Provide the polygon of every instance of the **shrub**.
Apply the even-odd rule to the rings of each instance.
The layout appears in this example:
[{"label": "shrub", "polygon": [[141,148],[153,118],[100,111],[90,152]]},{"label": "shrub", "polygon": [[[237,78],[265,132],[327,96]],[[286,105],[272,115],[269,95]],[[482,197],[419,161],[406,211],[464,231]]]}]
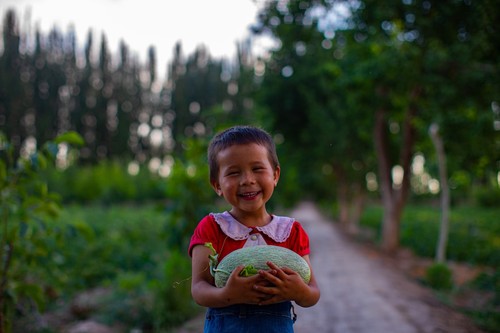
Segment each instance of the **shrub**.
[{"label": "shrub", "polygon": [[445,264],[439,263],[435,263],[428,268],[426,274],[426,282],[433,288],[439,290],[449,290],[453,287],[452,276],[452,272],[450,268]]},{"label": "shrub", "polygon": [[117,160],[110,161],[104,160],[95,165],[75,165],[63,170],[49,169],[44,174],[44,178],[47,179],[50,189],[60,194],[64,202],[68,202],[93,203],[97,202],[107,204],[128,201],[144,202],[144,201],[162,198],[165,196],[165,180],[150,172],[146,167],[142,167],[137,175],[130,175],[127,170],[128,162]]},{"label": "shrub", "polygon": [[62,229],[54,227],[51,222],[60,212],[58,196],[49,191],[46,181],[39,173],[49,165],[55,163],[59,145],[63,143],[80,145],[84,142],[79,135],[73,132],[68,132],[42,145],[40,149],[26,156],[17,153],[1,132],[0,134],[0,226],[2,233],[0,244],[0,332],[10,332],[13,314],[18,311],[23,310],[21,304],[26,300],[40,308],[44,305],[46,297],[43,290],[52,286],[43,285],[38,281],[52,274],[43,263],[47,256],[51,254],[52,245],[61,241]]},{"label": "shrub", "polygon": [[158,281],[154,285],[154,306],[155,330],[159,332],[165,331],[182,323],[198,314],[201,308],[194,302],[191,296],[191,266],[189,258],[174,250],[170,255],[163,268],[163,273]]},{"label": "shrub", "polygon": [[476,204],[481,207],[500,207],[500,189],[497,185],[496,187],[483,187],[479,188],[474,191],[474,196]]},{"label": "shrub", "polygon": [[118,323],[130,328],[137,328],[151,331],[153,319],[153,302],[154,294],[150,287],[150,283],[145,273],[139,272],[132,272],[123,272],[116,276],[111,292],[108,296],[104,298],[95,316],[99,321],[112,325]]}]

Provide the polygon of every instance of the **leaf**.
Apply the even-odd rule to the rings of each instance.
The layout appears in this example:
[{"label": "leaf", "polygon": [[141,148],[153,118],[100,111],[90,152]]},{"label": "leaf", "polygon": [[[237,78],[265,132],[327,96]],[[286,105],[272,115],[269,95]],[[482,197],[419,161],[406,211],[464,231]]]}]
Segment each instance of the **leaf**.
[{"label": "leaf", "polygon": [[253,265],[246,265],[243,270],[238,274],[243,277],[247,277],[252,276],[258,273],[258,270],[253,267]]},{"label": "leaf", "polygon": [[49,216],[53,218],[55,218],[59,216],[61,209],[60,205],[55,202],[48,202],[43,205],[43,211]]},{"label": "leaf", "polygon": [[38,166],[40,169],[44,169],[47,168],[48,163],[47,159],[44,154],[37,153],[37,158]]},{"label": "leaf", "polygon": [[45,304],[44,301],[43,289],[40,285],[24,283],[21,282],[15,286],[14,292],[17,300],[18,298],[28,297],[35,301],[35,302],[40,309],[43,309]]},{"label": "leaf", "polygon": [[62,134],[58,136],[54,139],[54,142],[58,144],[61,143],[66,143],[77,146],[81,146],[85,143],[83,138],[77,132],[73,131],[69,131],[67,132]]},{"label": "leaf", "polygon": [[82,235],[88,241],[92,241],[95,237],[95,233],[93,229],[85,222],[80,220],[75,220],[70,226],[73,228]]}]

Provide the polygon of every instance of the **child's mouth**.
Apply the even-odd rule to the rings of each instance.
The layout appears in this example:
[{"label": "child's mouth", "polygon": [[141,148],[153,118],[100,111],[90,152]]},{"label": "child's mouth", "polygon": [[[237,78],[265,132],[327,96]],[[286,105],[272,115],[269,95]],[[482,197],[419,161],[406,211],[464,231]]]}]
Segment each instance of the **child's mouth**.
[{"label": "child's mouth", "polygon": [[245,199],[252,199],[256,197],[260,192],[261,191],[257,191],[253,192],[248,192],[240,194],[240,198],[241,197]]}]

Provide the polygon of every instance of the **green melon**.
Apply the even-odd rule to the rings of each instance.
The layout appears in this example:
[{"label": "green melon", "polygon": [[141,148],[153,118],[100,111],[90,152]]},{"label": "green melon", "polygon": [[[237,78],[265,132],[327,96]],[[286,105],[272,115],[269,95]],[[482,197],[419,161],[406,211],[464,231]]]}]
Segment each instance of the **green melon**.
[{"label": "green melon", "polygon": [[247,276],[255,274],[260,270],[268,270],[270,269],[266,262],[271,261],[279,267],[287,267],[298,273],[306,283],[309,283],[311,275],[310,268],[306,261],[299,255],[295,252],[289,249],[283,247],[270,245],[258,245],[260,246],[247,247],[236,250],[227,255],[217,266],[214,270],[215,283],[217,287],[223,287],[226,283],[231,273],[237,266],[244,265],[245,268],[240,275]]}]

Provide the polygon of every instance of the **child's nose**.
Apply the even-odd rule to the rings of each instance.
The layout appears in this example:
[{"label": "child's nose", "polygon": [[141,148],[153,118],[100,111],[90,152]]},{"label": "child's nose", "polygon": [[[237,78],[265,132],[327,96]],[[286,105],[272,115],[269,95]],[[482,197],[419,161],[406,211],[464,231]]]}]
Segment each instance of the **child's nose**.
[{"label": "child's nose", "polygon": [[244,172],[243,174],[242,172],[241,183],[242,185],[249,184],[251,184],[255,182],[255,178],[253,173],[251,172]]}]

